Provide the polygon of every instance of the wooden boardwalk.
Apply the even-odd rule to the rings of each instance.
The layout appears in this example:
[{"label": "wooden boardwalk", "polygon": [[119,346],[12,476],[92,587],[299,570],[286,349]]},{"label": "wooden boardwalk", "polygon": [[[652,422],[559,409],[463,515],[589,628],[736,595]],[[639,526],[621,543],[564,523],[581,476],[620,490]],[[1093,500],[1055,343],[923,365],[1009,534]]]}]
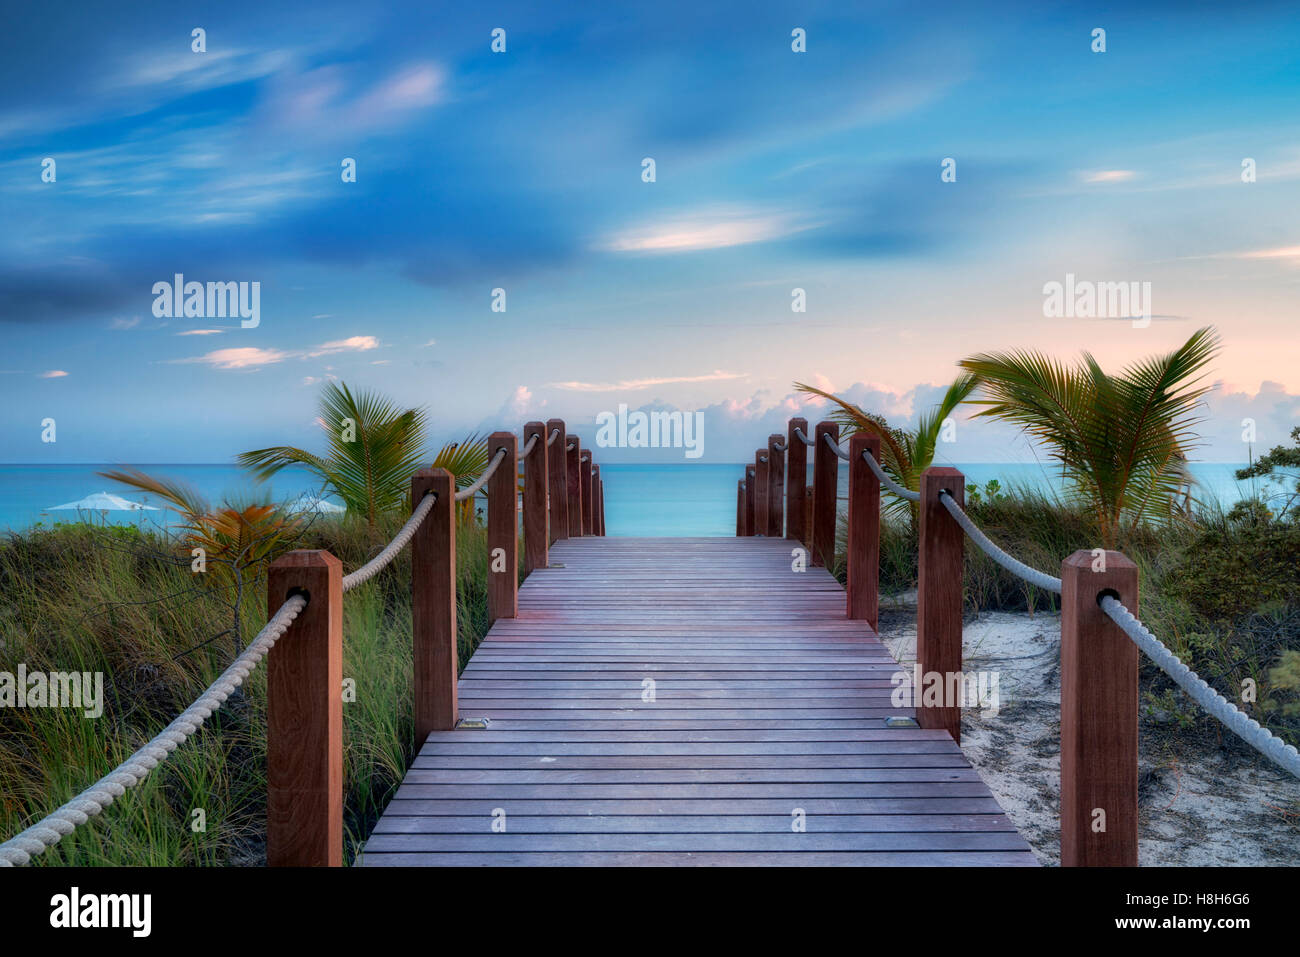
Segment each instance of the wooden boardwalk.
[{"label": "wooden boardwalk", "polygon": [[497,620],[459,679],[461,717],[491,719],[487,729],[431,733],[364,849],[365,865],[1034,865],[1033,854],[947,732],[885,727],[886,717],[912,713],[889,706],[896,663],[868,626],[845,618],[845,592],[825,569],[791,572],[791,542],[763,538],[642,539],[590,537],[562,540],[551,547],[549,568],[534,571],[520,587],[518,618]]}]

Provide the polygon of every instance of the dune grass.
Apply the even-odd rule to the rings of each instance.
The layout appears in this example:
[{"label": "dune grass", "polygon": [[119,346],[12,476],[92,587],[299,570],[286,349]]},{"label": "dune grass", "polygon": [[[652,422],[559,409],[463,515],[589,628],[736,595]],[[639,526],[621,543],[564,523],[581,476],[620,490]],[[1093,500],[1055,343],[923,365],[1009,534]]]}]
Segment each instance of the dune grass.
[{"label": "dune grass", "polygon": [[[9,837],[63,803],[130,755],[192,701],[227,666],[233,654],[230,597],[196,587],[186,556],[178,556],[157,536],[131,528],[62,525],[19,535],[0,543],[0,670],[78,671],[103,673],[105,711],[95,720],[69,708],[0,708],[0,836]],[[32,864],[195,866],[265,863],[265,672],[263,663],[235,695],[143,782],[99,816],[38,857]],[[374,579],[347,595],[344,604],[344,674],[355,681],[355,700],[344,704],[345,776],[345,856],[350,863],[414,754],[408,550]],[[458,528],[459,648],[462,667],[486,631],[486,533],[473,521]],[[396,519],[376,529],[348,520],[318,522],[304,534],[297,547],[328,548],[350,569],[364,563],[398,528]],[[237,611],[245,642],[265,623],[265,580],[249,582]]]}]

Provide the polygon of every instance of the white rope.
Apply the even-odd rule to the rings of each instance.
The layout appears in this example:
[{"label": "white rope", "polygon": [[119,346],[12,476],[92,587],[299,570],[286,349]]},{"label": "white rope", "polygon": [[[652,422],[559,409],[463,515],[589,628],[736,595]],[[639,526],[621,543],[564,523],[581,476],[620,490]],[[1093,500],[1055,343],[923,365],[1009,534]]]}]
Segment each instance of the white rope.
[{"label": "white rope", "polygon": [[45,818],[0,845],[0,867],[24,865],[112,803],[128,789],[137,785],[176,748],[192,735],[249,675],[307,605],[307,598],[296,594],[284,603],[247,647],[201,696],[156,736],[115,769]]},{"label": "white rope", "polygon": [[1030,583],[1057,594],[1061,594],[1061,580],[1034,569],[1011,556],[996,545],[978,528],[945,488],[938,493],[940,500],[969,537],[977,545],[998,564]]},{"label": "white rope", "polygon": [[840,448],[829,432],[823,432],[822,436],[827,445],[840,458],[847,461],[850,457],[848,453]]},{"label": "white rope", "polygon": [[764,463],[768,462],[768,455],[761,455],[757,458],[759,458],[759,462]]},{"label": "white rope", "polygon": [[1193,671],[1157,638],[1113,595],[1104,595],[1099,602],[1102,609],[1160,669],[1168,675],[1204,709],[1247,743],[1294,776],[1300,778],[1300,751],[1272,733],[1221,695]]},{"label": "white rope", "polygon": [[526,457],[531,453],[536,446],[540,437],[540,433],[534,433],[529,439],[519,454],[521,458]]},{"label": "white rope", "polygon": [[879,465],[869,451],[864,450],[862,454],[865,460],[882,485],[895,495],[910,501],[920,501],[920,496],[919,492],[908,489],[894,481]]},{"label": "white rope", "polygon": [[481,489],[493,475],[500,462],[505,458],[507,450],[503,447],[498,449],[497,453],[476,482],[455,494],[455,501],[463,501],[471,497]]},{"label": "white rope", "polygon": [[572,451],[577,449],[579,444],[575,438],[574,444],[566,444],[565,448],[567,452],[568,451]]},{"label": "white rope", "polygon": [[388,545],[374,558],[342,579],[342,589],[345,593],[366,582],[390,563],[409,541],[421,523],[428,514],[437,498],[436,493],[428,493],[421,501],[408,520]]},{"label": "white rope", "polygon": [[782,442],[773,443],[772,447],[775,451],[783,453],[787,451],[788,445]]},{"label": "white rope", "polygon": [[554,443],[561,433],[560,429],[557,428],[552,431],[547,440],[548,447]]},{"label": "white rope", "polygon": [[794,435],[808,446],[812,446],[815,442],[804,434],[800,428],[796,427],[794,431]]}]

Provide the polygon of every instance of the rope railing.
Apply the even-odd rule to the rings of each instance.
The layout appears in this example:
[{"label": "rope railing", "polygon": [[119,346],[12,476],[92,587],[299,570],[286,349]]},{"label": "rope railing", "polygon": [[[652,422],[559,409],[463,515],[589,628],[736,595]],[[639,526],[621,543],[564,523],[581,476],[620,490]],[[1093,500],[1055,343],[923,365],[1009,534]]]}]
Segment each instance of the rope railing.
[{"label": "rope railing", "polygon": [[[445,513],[438,526],[420,531],[441,497],[428,485],[442,483],[444,495],[457,502],[469,499],[495,477],[494,490],[510,510],[508,522],[502,523],[489,505],[489,548],[505,534],[503,553],[515,556],[514,475],[497,476],[501,463],[516,450],[516,439],[511,433],[497,433],[492,437],[502,444],[474,484],[453,493],[454,479],[447,472],[422,470],[412,478],[413,497],[420,496],[408,520],[380,552],[355,571],[337,578],[337,559],[320,552],[295,552],[299,560],[271,565],[271,588],[290,586],[278,593],[290,595],[231,664],[172,722],[117,767],[51,813],[0,845],[0,867],[22,866],[99,813],[140,782],[193,734],[235,691],[299,619],[322,580],[321,609],[297,625],[311,633],[306,641],[296,640],[289,647],[290,661],[300,661],[299,655],[329,656],[341,668],[341,622],[336,618],[342,595],[372,579],[420,534],[415,550],[417,563],[423,547],[426,562],[439,540],[455,581],[454,537],[449,528],[450,512]],[[457,634],[454,613],[456,598],[454,589],[418,601],[413,593],[413,633],[415,638],[417,736],[430,730],[431,720],[454,726],[454,690]],[[283,702],[290,719],[280,722],[288,732],[276,732],[275,710],[269,710],[268,749],[275,733],[289,733],[294,744],[286,748],[280,736],[281,751],[312,751],[306,765],[312,773],[334,763],[343,741],[321,713],[319,698],[312,704]],[[529,570],[546,564],[547,513],[553,499],[566,495],[564,471],[549,471],[540,458],[526,472],[525,525]],[[319,850],[333,841],[280,840],[276,847],[286,847],[272,860],[272,817],[268,809],[268,863],[341,863],[340,851]],[[519,584],[512,568],[509,575],[490,577],[489,619],[514,616],[513,595]],[[590,529],[577,533],[604,535],[603,483],[589,487],[593,498]],[[429,638],[440,638],[450,646],[440,659],[453,663],[451,675],[431,675]],[[532,433],[520,457],[552,444],[563,430],[555,428],[545,443],[539,443],[541,423],[527,424]],[[270,783],[268,800],[295,801],[297,788],[281,793]],[[434,587],[418,575],[412,582],[413,592]],[[341,821],[342,791],[331,796]],[[318,839],[327,822],[318,819],[311,824]],[[338,694],[337,690],[315,688],[314,694]],[[313,571],[326,573],[323,578],[300,577]],[[276,581],[277,569],[288,576]],[[287,674],[299,674],[291,663]],[[299,722],[317,723],[305,729]]]},{"label": "rope railing", "polygon": [[871,470],[882,485],[895,495],[909,501],[916,502],[920,500],[919,492],[908,489],[894,481],[882,468],[869,451],[865,451],[861,454]]},{"label": "rope railing", "polygon": [[554,443],[561,434],[561,430],[557,428],[552,430],[552,431],[548,437],[546,443],[548,447],[554,444]]},{"label": "rope railing", "polygon": [[1207,712],[1244,741],[1283,769],[1300,779],[1300,750],[1275,735],[1215,690],[1155,636],[1113,595],[1103,593],[1097,600],[1105,614],[1164,672]]},{"label": "rope railing", "polygon": [[491,479],[497,468],[507,455],[507,450],[503,448],[498,450],[484,471],[474,483],[456,492],[454,497],[457,502],[463,501],[472,497]]},{"label": "rope railing", "polygon": [[799,428],[795,428],[794,435],[808,446],[813,446],[815,441],[811,439]]},{"label": "rope railing", "polygon": [[970,539],[998,564],[1012,573],[1036,586],[1058,594],[1062,591],[1062,580],[1046,574],[1016,559],[997,546],[974,523],[961,507],[946,490],[940,490],[939,497],[941,502]]},{"label": "rope railing", "polygon": [[110,805],[130,788],[139,784],[182,743],[195,733],[204,722],[247,678],[307,605],[307,597],[296,595],[284,602],[259,633],[232,663],[193,703],[152,739],[113,770],[49,815],[0,845],[0,866],[23,866]]},{"label": "rope railing", "polygon": [[822,437],[829,448],[841,459],[847,461],[850,457],[848,452],[842,449],[829,432],[823,432]]},{"label": "rope railing", "polygon": [[788,447],[787,443],[781,442],[775,442],[772,447],[775,451],[783,453],[787,451]]}]

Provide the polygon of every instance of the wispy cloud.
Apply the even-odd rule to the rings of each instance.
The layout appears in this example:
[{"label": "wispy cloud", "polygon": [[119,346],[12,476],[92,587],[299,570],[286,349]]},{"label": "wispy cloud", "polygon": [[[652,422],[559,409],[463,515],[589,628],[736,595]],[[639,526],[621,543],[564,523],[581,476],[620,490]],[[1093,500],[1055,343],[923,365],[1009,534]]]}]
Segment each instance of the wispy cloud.
[{"label": "wispy cloud", "polygon": [[597,245],[598,249],[616,252],[636,252],[667,253],[723,248],[769,241],[808,228],[796,225],[787,215],[746,211],[712,210],[629,229],[618,233]]},{"label": "wispy cloud", "polygon": [[258,368],[295,358],[305,359],[345,352],[369,351],[379,346],[379,340],[373,336],[355,336],[347,339],[328,342],[309,350],[299,351],[252,347],[234,347],[212,351],[201,356],[170,360],[170,362],[180,364],[196,363],[208,365],[216,369],[233,370]]},{"label": "wispy cloud", "polygon": [[368,351],[379,347],[380,343],[376,336],[354,336],[349,338],[324,343],[312,350],[305,353],[307,357],[313,358],[325,355],[350,351]]},{"label": "wispy cloud", "polygon": [[663,377],[623,380],[617,382],[601,383],[573,381],[551,383],[550,387],[571,391],[596,392],[633,391],[669,384],[690,383],[731,380],[746,378],[749,373],[732,373],[718,370],[709,374],[694,376]]},{"label": "wispy cloud", "polygon": [[1134,178],[1136,174],[1133,170],[1117,169],[1093,171],[1084,174],[1084,181],[1088,183],[1115,183],[1128,181]]},{"label": "wispy cloud", "polygon": [[69,375],[69,373],[63,370],[51,370],[41,374],[41,378],[49,379],[65,377]]},{"label": "wispy cloud", "polygon": [[220,334],[225,330],[217,329],[196,329],[192,330],[187,330],[176,333],[179,336],[202,336]]}]

